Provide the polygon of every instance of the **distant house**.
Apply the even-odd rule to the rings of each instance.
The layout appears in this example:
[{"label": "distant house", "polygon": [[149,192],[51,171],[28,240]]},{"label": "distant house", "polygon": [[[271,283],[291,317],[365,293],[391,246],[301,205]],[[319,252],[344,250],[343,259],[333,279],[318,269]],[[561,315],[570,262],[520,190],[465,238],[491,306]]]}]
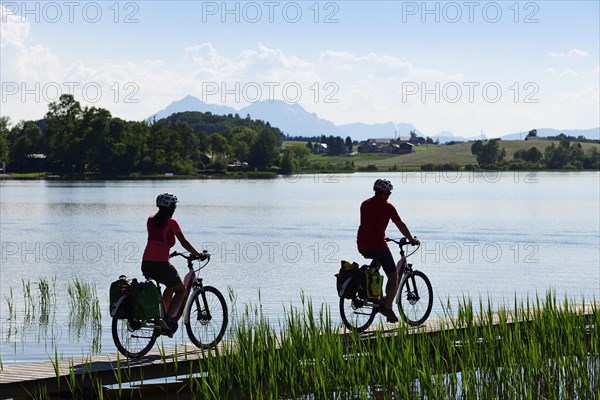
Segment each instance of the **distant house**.
[{"label": "distant house", "polygon": [[392,143],[392,139],[369,139],[358,144],[358,151],[361,153],[391,153],[393,149]]},{"label": "distant house", "polygon": [[358,152],[363,153],[377,153],[400,154],[406,154],[414,152],[414,145],[408,142],[402,142],[398,143],[391,139],[368,139],[368,140],[360,142],[358,146]]},{"label": "distant house", "polygon": [[414,150],[414,145],[411,143],[405,142],[403,142],[398,145],[396,145],[394,153],[397,154],[409,154],[413,152]]},{"label": "distant house", "polygon": [[313,153],[316,154],[327,154],[328,152],[328,148],[327,144],[323,143],[315,143],[313,146]]},{"label": "distant house", "polygon": [[410,138],[409,142],[414,145],[422,145],[427,143],[427,141],[425,138],[421,137]]}]

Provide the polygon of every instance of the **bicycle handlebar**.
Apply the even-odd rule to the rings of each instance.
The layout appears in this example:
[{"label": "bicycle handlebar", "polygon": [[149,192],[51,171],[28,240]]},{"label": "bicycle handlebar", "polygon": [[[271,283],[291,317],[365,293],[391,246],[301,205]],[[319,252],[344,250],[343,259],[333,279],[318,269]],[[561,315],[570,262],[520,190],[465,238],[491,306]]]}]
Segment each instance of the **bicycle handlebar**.
[{"label": "bicycle handlebar", "polygon": [[198,260],[203,261],[209,259],[210,259],[210,254],[205,250],[199,255],[201,256],[197,256],[193,254],[186,254],[175,251],[170,254],[170,257],[180,256],[190,261]]},{"label": "bicycle handlebar", "polygon": [[[392,242],[397,244],[400,246],[402,246],[410,244],[414,246],[416,246],[420,244],[421,243],[417,241],[417,243],[411,243],[408,239],[404,237],[399,240],[388,238],[387,237],[385,238],[386,242]],[[414,238],[417,239],[416,235]]]}]

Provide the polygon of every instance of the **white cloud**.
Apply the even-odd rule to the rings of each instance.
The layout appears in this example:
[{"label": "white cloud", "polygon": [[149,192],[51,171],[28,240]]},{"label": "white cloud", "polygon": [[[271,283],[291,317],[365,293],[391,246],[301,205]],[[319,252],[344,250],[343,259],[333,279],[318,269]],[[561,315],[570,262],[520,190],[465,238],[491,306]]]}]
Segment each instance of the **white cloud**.
[{"label": "white cloud", "polygon": [[571,69],[567,69],[559,72],[555,68],[551,67],[552,68],[548,68],[543,72],[545,76],[546,75],[553,77],[560,77],[558,78],[567,77],[574,77],[579,76],[579,74]]},{"label": "white cloud", "polygon": [[404,59],[392,56],[374,53],[370,53],[366,55],[356,55],[350,52],[330,51],[322,51],[320,57],[320,62],[337,69],[355,69],[368,67],[375,71],[373,76],[385,78],[386,77],[410,77],[416,79],[439,79],[445,76],[443,72],[436,69],[418,68]]},{"label": "white cloud", "polygon": [[589,52],[583,50],[577,49],[574,48],[567,52],[568,53],[551,51],[548,53],[551,57],[560,58],[572,58],[589,57]]},{"label": "white cloud", "polygon": [[0,24],[0,47],[4,47],[10,45],[20,49],[25,48],[25,42],[29,34],[31,27],[29,21],[19,16],[11,14],[4,5],[0,4],[0,15],[2,16],[2,20]]},{"label": "white cloud", "polygon": [[[261,44],[233,53],[225,53],[211,43],[202,43],[182,49],[179,61],[151,59],[118,63],[92,63],[88,60],[61,60],[49,49],[40,45],[9,49],[17,56],[10,62],[3,59],[3,65],[10,63],[12,75],[30,80],[80,83],[73,94],[83,105],[106,108],[115,116],[127,119],[141,120],[188,94],[213,104],[228,105],[238,109],[248,104],[232,95],[218,95],[202,98],[207,82],[217,83],[220,90],[236,90],[235,84],[257,83],[264,88],[262,98],[253,100],[268,100],[266,82],[279,82],[273,93],[277,99],[282,99],[282,86],[288,82],[299,83],[304,94],[298,102],[308,111],[339,124],[352,122],[381,123],[389,121],[412,123],[425,134],[432,135],[445,130],[454,131],[457,135],[478,134],[483,128],[486,135],[493,135],[490,125],[499,133],[517,131],[524,126],[546,126],[545,117],[562,126],[578,126],[561,112],[556,91],[532,93],[540,102],[536,104],[523,104],[524,97],[532,94],[531,88],[520,87],[519,102],[514,102],[514,82],[498,82],[503,92],[501,101],[493,104],[484,98],[483,87],[486,82],[478,82],[478,86],[468,86],[478,79],[460,71],[444,71],[414,64],[405,58],[376,53],[357,54],[345,51],[323,51],[313,60]],[[561,102],[569,102],[563,110],[581,115],[583,110],[597,116],[591,110],[598,105],[597,91],[581,91],[574,95],[562,95]],[[47,100],[35,104],[18,104],[13,101],[6,104],[5,113],[15,120],[41,117],[47,110]],[[590,74],[548,67],[543,73],[558,83],[561,77],[577,76],[582,79]],[[85,84],[101,88],[102,98],[86,99],[81,90]],[[403,99],[404,84],[413,82],[418,93]],[[462,91],[459,101],[454,102],[456,88]],[[335,84],[334,91],[324,85],[331,82]],[[468,99],[472,89],[474,101]],[[551,101],[541,95],[553,96]],[[436,100],[436,90],[441,98]],[[327,95],[332,101],[324,101]],[[87,96],[96,94],[91,90]]]},{"label": "white cloud", "polygon": [[56,81],[61,79],[64,73],[61,62],[57,56],[50,51],[52,50],[40,45],[34,45],[29,47],[25,47],[21,49],[12,61],[15,69],[15,76],[19,81],[38,82],[42,83],[48,81]]}]

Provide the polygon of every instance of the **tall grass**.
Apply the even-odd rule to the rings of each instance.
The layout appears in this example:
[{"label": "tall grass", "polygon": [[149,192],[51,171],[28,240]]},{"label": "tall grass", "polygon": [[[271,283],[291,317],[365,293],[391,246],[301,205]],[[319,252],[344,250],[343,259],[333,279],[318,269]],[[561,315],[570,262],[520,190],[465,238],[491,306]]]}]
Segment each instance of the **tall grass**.
[{"label": "tall grass", "polygon": [[490,299],[475,304],[466,297],[459,303],[457,311],[442,330],[431,333],[421,333],[402,326],[389,333],[381,330],[366,335],[344,334],[332,322],[329,310],[322,306],[315,310],[310,300],[302,299],[302,309],[290,308],[283,320],[278,321],[280,336],[258,308],[246,308],[244,315],[232,329],[232,340],[208,358],[204,376],[193,379],[194,393],[204,398],[237,399],[322,398],[351,399],[423,398],[427,399],[450,398],[542,398],[547,399],[596,398],[600,392],[600,311],[594,306],[593,314],[587,318],[566,299],[561,302],[550,292],[547,296],[516,303],[509,308],[503,305],[494,313]]},{"label": "tall grass", "polygon": [[35,316],[35,308],[36,304],[34,300],[31,288],[31,282],[22,278],[22,285],[24,304],[24,317],[26,323],[31,321]]},{"label": "tall grass", "polygon": [[92,338],[91,347],[92,351],[96,353],[101,351],[101,339],[102,327],[101,322],[102,316],[100,304],[97,294],[96,286],[94,283],[83,281],[76,277],[69,284],[67,289],[70,311],[69,327],[77,337],[80,337],[84,329],[89,329],[91,332],[90,337]]},{"label": "tall grass", "polygon": [[14,300],[13,291],[12,286],[9,290],[9,295],[5,295],[5,299],[7,304],[8,316],[7,320],[8,319],[9,321],[15,318],[16,318],[16,310]]},{"label": "tall grass", "polygon": [[54,276],[51,281],[44,277],[40,277],[37,283],[39,294],[40,318],[40,323],[44,324],[48,324],[51,314],[55,312],[56,308],[56,276]]}]

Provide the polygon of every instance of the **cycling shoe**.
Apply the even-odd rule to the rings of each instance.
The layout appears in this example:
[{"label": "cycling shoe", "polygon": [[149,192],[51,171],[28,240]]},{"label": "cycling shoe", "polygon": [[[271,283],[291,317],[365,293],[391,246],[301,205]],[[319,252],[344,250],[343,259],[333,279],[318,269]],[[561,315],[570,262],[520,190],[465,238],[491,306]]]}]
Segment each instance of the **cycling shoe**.
[{"label": "cycling shoe", "polygon": [[382,305],[379,310],[381,314],[387,317],[387,322],[391,323],[395,323],[400,322],[398,318],[395,314],[393,310],[388,308],[383,305]]}]

